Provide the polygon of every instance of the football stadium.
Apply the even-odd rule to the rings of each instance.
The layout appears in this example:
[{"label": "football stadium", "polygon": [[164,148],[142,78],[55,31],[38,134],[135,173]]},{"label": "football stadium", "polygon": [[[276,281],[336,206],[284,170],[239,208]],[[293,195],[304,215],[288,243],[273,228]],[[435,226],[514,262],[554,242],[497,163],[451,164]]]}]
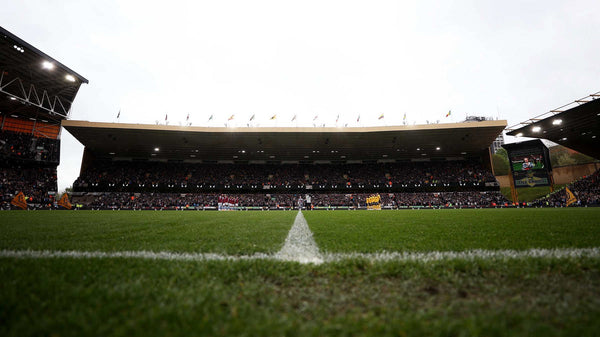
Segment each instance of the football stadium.
[{"label": "football stadium", "polygon": [[[0,336],[178,336],[201,335],[287,336],[360,335],[395,336],[592,336],[600,334],[600,140],[600,92],[507,128],[507,120],[476,117],[455,123],[352,127],[219,127],[95,122],[70,118],[71,105],[87,79],[2,27],[0,31],[1,192],[0,233]],[[57,187],[57,167],[61,161],[61,137],[67,132],[85,147],[79,175],[65,194]],[[556,165],[546,139],[592,158],[588,164]],[[492,150],[492,145],[504,132],[527,140],[503,145],[503,151]],[[494,156],[504,151],[507,173],[498,172]]]}]

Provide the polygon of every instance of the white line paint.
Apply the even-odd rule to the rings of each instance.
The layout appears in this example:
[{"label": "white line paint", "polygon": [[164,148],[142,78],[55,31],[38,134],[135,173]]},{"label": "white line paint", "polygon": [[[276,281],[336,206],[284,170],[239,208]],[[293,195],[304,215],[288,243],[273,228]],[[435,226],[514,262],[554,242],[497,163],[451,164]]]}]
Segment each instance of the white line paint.
[{"label": "white line paint", "polygon": [[159,260],[205,261],[233,261],[246,260],[273,259],[272,255],[261,253],[250,255],[240,256],[211,253],[187,253],[165,252],[137,251],[104,252],[96,251],[56,251],[44,250],[40,251],[32,250],[2,250],[0,253],[0,258],[28,258],[39,259],[62,258],[85,259],[100,259],[123,258]]},{"label": "white line paint", "polygon": [[363,259],[376,262],[393,261],[405,261],[426,262],[446,260],[494,260],[513,259],[536,258],[558,259],[587,257],[588,258],[600,258],[600,247],[592,248],[563,248],[549,249],[509,250],[484,250],[480,249],[463,251],[406,252],[390,252],[368,253],[332,253],[324,254],[324,262],[332,262],[355,259]]},{"label": "white line paint", "polygon": [[286,261],[293,261],[303,263],[310,263],[319,264],[323,262],[323,258],[316,243],[305,219],[301,211],[299,211],[285,241],[284,245],[280,251],[273,258]]},{"label": "white line paint", "polygon": [[[474,250],[458,252],[392,252],[370,253],[328,253],[312,257],[312,262],[317,263],[315,259],[320,257],[324,263],[336,262],[355,259],[363,259],[375,262],[427,262],[449,260],[509,260],[531,258],[558,259],[589,258],[600,258],[600,247],[593,248],[530,249],[521,251],[511,250]],[[202,261],[229,261],[260,260],[301,261],[299,257],[285,259],[278,253],[274,255],[259,253],[252,255],[237,256],[233,255],[225,255],[210,253],[184,253],[137,251],[108,252],[90,251],[9,250],[0,250],[0,258],[37,259],[69,258],[76,259],[109,259],[113,258],[163,260]],[[311,257],[303,256],[303,260]]]}]

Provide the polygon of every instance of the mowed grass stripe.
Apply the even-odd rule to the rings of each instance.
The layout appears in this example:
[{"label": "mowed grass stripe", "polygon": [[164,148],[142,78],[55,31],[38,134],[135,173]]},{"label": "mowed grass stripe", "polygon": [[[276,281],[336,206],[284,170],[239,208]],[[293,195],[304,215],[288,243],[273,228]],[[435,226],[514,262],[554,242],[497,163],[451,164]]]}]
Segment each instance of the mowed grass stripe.
[{"label": "mowed grass stripe", "polygon": [[256,253],[274,253],[280,250],[297,213],[293,212],[213,212],[191,211],[80,211],[71,212],[58,211],[16,211],[12,212],[0,212],[0,249],[25,250],[132,251],[206,252],[233,255],[250,255]]},{"label": "mowed grass stripe", "polygon": [[313,234],[316,242],[323,253],[374,253],[383,251],[402,252],[461,251],[478,249],[491,250],[525,250],[535,248],[579,248],[600,247],[600,208],[580,208],[564,209],[497,209],[439,210],[359,211],[339,211],[303,212]]}]

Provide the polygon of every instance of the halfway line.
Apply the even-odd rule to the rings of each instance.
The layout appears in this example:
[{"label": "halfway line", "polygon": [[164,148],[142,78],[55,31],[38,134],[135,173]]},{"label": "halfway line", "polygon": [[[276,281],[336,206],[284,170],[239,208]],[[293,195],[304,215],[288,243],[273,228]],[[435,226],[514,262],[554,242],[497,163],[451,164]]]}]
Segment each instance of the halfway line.
[{"label": "halfway line", "polygon": [[302,263],[312,263],[319,264],[323,262],[323,259],[319,251],[319,249],[313,237],[313,235],[301,211],[299,211],[296,217],[293,225],[288,234],[283,247],[274,257],[284,261],[294,261]]}]

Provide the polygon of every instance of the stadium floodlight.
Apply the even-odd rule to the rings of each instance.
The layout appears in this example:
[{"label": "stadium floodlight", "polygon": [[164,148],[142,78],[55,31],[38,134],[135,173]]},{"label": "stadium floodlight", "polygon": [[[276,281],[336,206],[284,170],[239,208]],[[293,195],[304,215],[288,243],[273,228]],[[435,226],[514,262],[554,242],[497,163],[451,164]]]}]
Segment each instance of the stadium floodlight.
[{"label": "stadium floodlight", "polygon": [[155,147],[154,150],[156,152],[158,152],[160,149],[157,147]]},{"label": "stadium floodlight", "polygon": [[552,123],[554,125],[560,125],[562,122],[562,120],[560,119],[554,119]]},{"label": "stadium floodlight", "polygon": [[537,126],[535,126],[531,128],[532,132],[537,132],[541,131],[541,127]]},{"label": "stadium floodlight", "polygon": [[54,64],[51,62],[47,61],[43,61],[42,66],[43,69],[51,70],[54,69]]},{"label": "stadium floodlight", "polygon": [[437,146],[439,147],[436,147],[436,150],[439,150],[437,151],[441,150],[441,147]]},{"label": "stadium floodlight", "polygon": [[68,73],[65,77],[66,80],[71,82],[75,82],[75,77],[69,74]]}]

